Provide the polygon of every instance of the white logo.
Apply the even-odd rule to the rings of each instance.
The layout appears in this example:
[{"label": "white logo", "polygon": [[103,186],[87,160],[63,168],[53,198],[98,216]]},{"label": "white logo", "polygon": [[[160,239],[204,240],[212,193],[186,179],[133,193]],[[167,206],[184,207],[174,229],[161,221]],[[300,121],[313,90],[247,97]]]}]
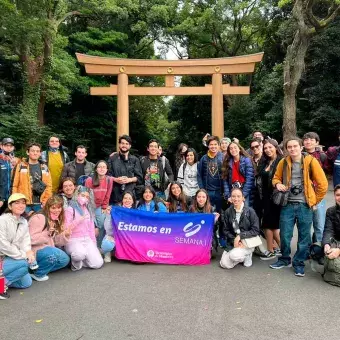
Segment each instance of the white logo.
[{"label": "white logo", "polygon": [[147,252],[147,256],[150,257],[154,257],[154,251],[152,250],[148,250]]},{"label": "white logo", "polygon": [[205,224],[205,222],[203,219],[200,224],[193,225],[193,222],[189,222],[188,224],[184,226],[183,231],[184,233],[185,231],[185,237],[189,237],[194,235],[199,232],[200,228],[201,230],[201,225]]}]

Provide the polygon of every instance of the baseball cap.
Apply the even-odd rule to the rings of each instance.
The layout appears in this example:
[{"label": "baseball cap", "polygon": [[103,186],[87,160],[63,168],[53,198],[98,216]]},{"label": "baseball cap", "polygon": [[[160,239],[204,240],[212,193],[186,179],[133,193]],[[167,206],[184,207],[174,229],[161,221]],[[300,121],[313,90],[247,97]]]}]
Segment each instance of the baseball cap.
[{"label": "baseball cap", "polygon": [[14,140],[12,138],[8,137],[4,138],[3,137],[2,143],[3,145],[7,144],[11,144],[14,145]]},{"label": "baseball cap", "polygon": [[14,193],[16,194],[12,194],[9,198],[8,200],[8,204],[9,204],[20,199],[25,199],[25,200],[27,204],[27,199],[25,195],[20,193]]}]

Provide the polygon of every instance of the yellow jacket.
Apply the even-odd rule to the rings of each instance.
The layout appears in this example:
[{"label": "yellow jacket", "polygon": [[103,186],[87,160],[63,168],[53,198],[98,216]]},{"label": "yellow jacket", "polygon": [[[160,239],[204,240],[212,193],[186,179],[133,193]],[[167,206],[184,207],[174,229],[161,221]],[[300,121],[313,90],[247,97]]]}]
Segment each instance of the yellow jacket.
[{"label": "yellow jacket", "polygon": [[[311,207],[319,203],[325,196],[327,192],[328,188],[328,182],[324,172],[318,160],[311,156],[312,155],[303,156],[303,167],[304,189],[305,196],[307,204]],[[287,163],[287,178],[286,182],[288,187],[290,187],[291,176],[292,168],[292,161],[290,156],[287,156],[279,162],[274,176],[272,182],[274,188],[278,183],[283,184],[283,171],[284,159]]]},{"label": "yellow jacket", "polygon": [[[33,204],[32,197],[32,189],[31,185],[30,176],[29,163],[23,158],[22,162],[17,165],[15,169],[14,176],[13,180],[12,193],[21,193],[25,195],[28,200],[27,204]],[[45,204],[48,199],[52,196],[52,183],[50,173],[47,166],[45,164],[41,164],[42,180],[46,185],[46,187],[40,198],[40,203]]]}]

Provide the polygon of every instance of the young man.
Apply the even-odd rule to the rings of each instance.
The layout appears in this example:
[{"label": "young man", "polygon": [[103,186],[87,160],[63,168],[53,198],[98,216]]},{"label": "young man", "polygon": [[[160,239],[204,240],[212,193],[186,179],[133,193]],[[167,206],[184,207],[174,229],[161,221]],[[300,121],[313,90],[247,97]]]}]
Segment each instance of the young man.
[{"label": "young man", "polygon": [[[317,133],[313,132],[307,132],[303,137],[303,142],[304,150],[310,155],[316,158],[320,164],[325,173],[329,173],[329,165],[327,155],[322,151],[318,147],[320,139]],[[313,237],[315,242],[321,242],[322,240],[324,227],[325,223],[326,213],[326,202],[324,198],[317,204],[316,209],[313,210],[313,223],[314,233]]]},{"label": "young man", "polygon": [[132,141],[129,135],[123,135],[119,137],[119,152],[111,155],[108,162],[109,166],[109,174],[113,177],[114,183],[111,195],[110,203],[115,204],[121,202],[123,193],[126,189],[135,193],[135,189],[136,185],[141,185],[143,182],[141,165],[139,159],[135,156],[131,155],[129,151],[130,151],[132,145]]},{"label": "young man", "polygon": [[[171,182],[175,179],[169,162],[166,158],[163,165],[162,159],[158,156],[159,148],[159,144],[157,140],[151,139],[148,143],[147,151],[149,155],[141,157],[140,161],[142,169],[144,185],[147,186],[152,186],[156,192],[157,196],[165,200],[165,190],[167,189],[168,181]],[[166,174],[168,178],[164,175]]]},{"label": "young man", "polygon": [[[293,265],[296,276],[305,276],[305,266],[304,262],[308,257],[311,240],[311,226],[313,219],[313,211],[325,196],[328,188],[328,183],[324,172],[321,167],[319,162],[311,155],[304,156],[302,153],[302,141],[297,137],[291,137],[284,143],[289,155],[280,161],[272,181],[274,187],[283,192],[289,191],[288,198],[288,204],[282,207],[280,218],[280,232],[282,257],[277,262],[270,265],[271,269],[278,269],[291,266],[291,241],[295,223],[297,224],[298,234],[298,239],[297,250],[293,259]],[[286,173],[286,180],[287,186],[284,185],[283,173]]]},{"label": "young man", "polygon": [[27,199],[27,204],[26,211],[29,215],[34,212],[39,211],[46,202],[52,195],[52,183],[49,170],[46,165],[38,161],[41,156],[41,145],[37,143],[32,143],[28,145],[26,152],[28,156],[28,161],[24,159],[16,166],[13,181],[12,193],[21,193],[25,195]]},{"label": "young man", "polygon": [[70,161],[70,160],[67,154],[64,150],[59,138],[55,136],[51,136],[48,142],[48,146],[47,150],[42,152],[41,157],[42,161],[48,166],[52,180],[52,189],[53,193],[56,193],[58,189],[60,180],[64,165]]},{"label": "young man", "polygon": [[1,180],[0,187],[1,185],[1,192],[2,192],[0,200],[0,214],[6,210],[7,206],[7,201],[10,195],[11,191],[11,177],[13,169],[20,160],[14,156],[14,139],[7,137],[2,140],[2,152],[0,155]]},{"label": "young man", "polygon": [[87,154],[87,149],[86,147],[82,145],[78,145],[76,148],[75,154],[76,158],[72,161],[68,163],[64,166],[62,174],[62,178],[70,177],[75,179],[76,183],[81,176],[90,176],[93,172],[94,168],[94,164],[86,160]]},{"label": "young man", "polygon": [[198,171],[197,177],[199,188],[207,190],[210,198],[211,204],[215,206],[217,212],[220,212],[222,203],[222,190],[223,186],[222,173],[222,168],[223,156],[219,149],[220,142],[218,136],[210,136],[207,141],[208,152],[200,160],[197,171]]}]

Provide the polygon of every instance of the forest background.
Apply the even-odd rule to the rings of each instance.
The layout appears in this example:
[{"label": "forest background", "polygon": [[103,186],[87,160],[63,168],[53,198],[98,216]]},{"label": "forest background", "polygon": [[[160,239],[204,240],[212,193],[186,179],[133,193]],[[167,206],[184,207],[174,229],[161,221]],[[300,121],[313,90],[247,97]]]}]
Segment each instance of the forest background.
[{"label": "forest background", "polygon": [[[13,136],[20,153],[24,144],[33,139],[46,145],[49,134],[57,133],[72,154],[77,144],[89,145],[89,159],[93,161],[104,158],[115,149],[116,133],[116,97],[95,97],[89,95],[89,86],[108,86],[117,82],[116,77],[86,75],[83,67],[77,63],[75,52],[108,57],[125,58],[165,59],[169,50],[179,58],[217,58],[264,52],[264,58],[252,76],[224,77],[224,83],[244,85],[251,84],[251,96],[224,96],[225,136],[239,138],[247,148],[253,130],[259,130],[278,140],[282,140],[285,59],[296,34],[297,24],[293,16],[295,1],[255,0],[195,0],[189,1],[163,0],[0,0],[0,137]],[[296,92],[296,123],[299,136],[308,131],[318,131],[322,144],[328,146],[336,143],[340,124],[340,16],[335,14],[327,26],[317,29],[309,41],[302,72]],[[147,97],[130,97],[130,133],[135,151],[143,155],[148,139],[157,138],[168,154],[174,153],[178,144],[183,141],[203,153],[202,137],[211,130],[211,97],[188,96],[168,99],[151,96]],[[312,7],[315,18],[322,18],[336,8],[337,1],[300,1]],[[138,86],[162,86],[165,77],[130,77],[129,82]],[[180,80],[182,86],[203,86],[212,80],[208,77],[185,77]]]}]

